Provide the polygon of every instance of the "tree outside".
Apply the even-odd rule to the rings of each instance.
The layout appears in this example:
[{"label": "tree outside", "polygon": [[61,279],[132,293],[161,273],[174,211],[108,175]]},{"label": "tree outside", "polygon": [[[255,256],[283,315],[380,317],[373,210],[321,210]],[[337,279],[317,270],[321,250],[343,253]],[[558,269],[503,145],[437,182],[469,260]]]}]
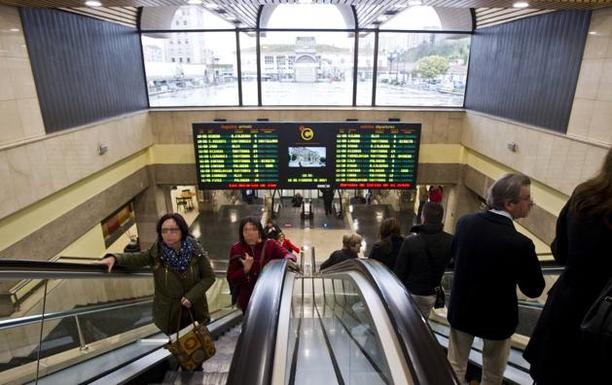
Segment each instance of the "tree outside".
[{"label": "tree outside", "polygon": [[440,56],[435,55],[431,55],[419,59],[417,63],[416,72],[422,76],[423,78],[430,79],[436,78],[437,76],[446,74],[449,68],[449,63],[447,58]]}]

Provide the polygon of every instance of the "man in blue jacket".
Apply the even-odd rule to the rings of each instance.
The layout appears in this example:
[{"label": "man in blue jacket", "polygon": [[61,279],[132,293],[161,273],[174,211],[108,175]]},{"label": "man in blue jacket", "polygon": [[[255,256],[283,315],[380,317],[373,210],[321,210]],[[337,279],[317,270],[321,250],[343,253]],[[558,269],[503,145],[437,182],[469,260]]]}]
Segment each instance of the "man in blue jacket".
[{"label": "man in blue jacket", "polygon": [[528,297],[535,298],[541,294],[545,285],[533,242],[514,228],[513,220],[527,216],[533,204],[530,193],[530,178],[520,174],[506,174],[495,182],[488,191],[487,204],[489,209],[485,212],[465,215],[457,223],[453,246],[453,253],[456,266],[448,313],[448,320],[451,326],[449,342],[448,358],[460,381],[464,381],[471,344],[475,336],[484,339],[482,385],[501,385],[510,350],[510,339],[518,324],[517,286]]}]

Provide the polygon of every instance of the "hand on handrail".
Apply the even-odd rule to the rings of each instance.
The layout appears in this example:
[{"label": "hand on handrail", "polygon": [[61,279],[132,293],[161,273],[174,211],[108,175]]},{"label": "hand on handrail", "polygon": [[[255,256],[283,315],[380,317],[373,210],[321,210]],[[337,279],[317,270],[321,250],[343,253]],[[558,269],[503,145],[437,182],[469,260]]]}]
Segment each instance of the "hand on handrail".
[{"label": "hand on handrail", "polygon": [[110,273],[116,262],[116,260],[114,256],[108,254],[103,259],[96,261],[93,262],[93,264],[102,265],[107,266],[107,271]]}]

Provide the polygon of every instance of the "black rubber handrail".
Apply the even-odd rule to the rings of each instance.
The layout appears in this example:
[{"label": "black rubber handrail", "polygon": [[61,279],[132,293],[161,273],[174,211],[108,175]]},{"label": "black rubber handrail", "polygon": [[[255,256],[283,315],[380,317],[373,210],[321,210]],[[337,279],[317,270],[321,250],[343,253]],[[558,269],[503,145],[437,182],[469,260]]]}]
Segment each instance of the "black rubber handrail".
[{"label": "black rubber handrail", "polygon": [[[108,274],[106,266],[101,265],[91,264],[56,262],[29,260],[0,260],[0,279],[6,280],[35,279],[60,279],[97,278],[110,278],[125,277],[126,275],[139,278],[152,276],[152,272],[150,268],[143,268],[135,269],[122,266],[114,266],[112,272]],[[215,276],[226,276],[226,270],[214,269]]]},{"label": "black rubber handrail", "polygon": [[449,363],[432,330],[401,282],[384,265],[372,260],[360,259],[351,259],[330,267],[322,271],[322,275],[351,272],[359,272],[368,280],[379,295],[394,328],[413,378],[414,384],[460,385]]},{"label": "black rubber handrail", "polygon": [[106,267],[102,265],[74,263],[53,262],[30,260],[6,260],[0,260],[0,279],[29,279],[33,278],[42,279],[63,279],[93,277],[117,277],[129,275],[136,277],[141,277],[152,276],[151,269],[130,269],[120,266],[115,266],[110,274],[108,273]]},{"label": "black rubber handrail", "polygon": [[271,384],[278,323],[282,294],[285,289],[292,290],[292,288],[284,288],[285,276],[289,271],[298,271],[297,265],[288,260],[272,260],[265,268],[259,277],[245,313],[242,329],[234,353],[226,385],[264,385]]}]

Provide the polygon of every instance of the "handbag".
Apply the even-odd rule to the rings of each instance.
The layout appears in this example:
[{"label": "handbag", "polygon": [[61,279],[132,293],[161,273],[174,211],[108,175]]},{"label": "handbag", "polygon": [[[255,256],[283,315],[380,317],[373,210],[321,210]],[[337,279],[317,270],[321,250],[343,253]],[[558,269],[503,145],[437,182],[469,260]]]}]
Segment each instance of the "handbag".
[{"label": "handbag", "polygon": [[182,311],[179,317],[179,327],[176,334],[177,338],[173,343],[170,339],[165,346],[173,355],[177,360],[183,369],[188,371],[192,371],[202,366],[202,364],[216,353],[214,342],[206,325],[195,322],[191,310],[188,311],[192,321],[193,326],[192,330],[179,337],[180,326]]},{"label": "handbag", "polygon": [[587,312],[582,320],[580,327],[581,335],[584,341],[591,346],[593,350],[603,357],[612,356],[612,279],[610,279],[600,294]]}]

